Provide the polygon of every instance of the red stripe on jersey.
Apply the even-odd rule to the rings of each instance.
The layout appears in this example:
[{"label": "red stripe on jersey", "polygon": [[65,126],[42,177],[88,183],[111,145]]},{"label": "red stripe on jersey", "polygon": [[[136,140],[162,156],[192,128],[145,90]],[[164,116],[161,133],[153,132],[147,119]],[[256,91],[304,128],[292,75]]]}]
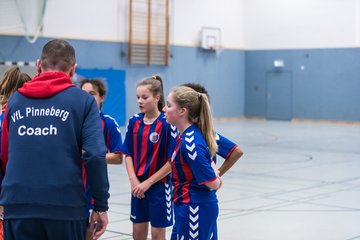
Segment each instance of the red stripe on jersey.
[{"label": "red stripe on jersey", "polygon": [[179,189],[179,181],[180,183],[177,170],[175,166],[175,162],[173,160],[171,163],[172,167],[173,181],[173,185],[174,189],[173,194],[173,200],[176,204],[178,202],[179,194],[178,195]]},{"label": "red stripe on jersey", "polygon": [[[157,166],[159,157],[158,154],[161,141],[161,137],[160,137],[162,133],[162,129],[163,125],[161,121],[156,120],[155,132],[158,133],[158,140],[153,145],[153,149],[152,158],[150,164],[149,176],[152,176],[157,170]],[[164,160],[161,164],[163,165],[165,163]],[[162,159],[165,160],[167,159]]]},{"label": "red stripe on jersey", "polygon": [[202,185],[216,180],[218,177],[215,177],[215,178],[202,182],[198,183],[198,185]]},{"label": "red stripe on jersey", "polygon": [[190,166],[185,163],[184,162],[182,155],[180,153],[180,161],[182,166],[184,166],[183,169],[182,169],[185,176],[186,181],[184,185],[182,187],[182,203],[190,203],[190,193],[189,195],[190,187],[190,183],[193,178],[192,172],[191,171]]},{"label": "red stripe on jersey", "polygon": [[176,160],[175,162],[176,157],[179,153],[180,146],[181,144],[182,139],[179,134],[176,140],[176,145],[173,153],[169,161],[170,161],[172,169],[172,175],[174,191],[173,194],[173,201],[176,203],[181,203],[181,199],[179,199],[180,195],[179,197],[180,184],[180,179],[178,171],[176,167]]},{"label": "red stripe on jersey", "polygon": [[[138,169],[138,164],[139,166],[137,154],[138,153],[138,149],[137,138],[135,134],[134,134],[133,139],[133,161],[135,173],[136,173],[136,169]],[[133,133],[136,133],[139,131],[140,121],[141,120],[139,120],[135,122],[133,130]]]},{"label": "red stripe on jersey", "polygon": [[145,125],[143,129],[142,139],[141,148],[141,153],[140,164],[137,174],[138,172],[137,176],[142,176],[144,173],[146,168],[147,160],[147,154],[148,148],[147,150],[148,145],[149,133],[151,125]]},{"label": "red stripe on jersey", "polygon": [[231,154],[237,147],[237,145],[235,145],[228,153],[225,158],[226,161]]}]

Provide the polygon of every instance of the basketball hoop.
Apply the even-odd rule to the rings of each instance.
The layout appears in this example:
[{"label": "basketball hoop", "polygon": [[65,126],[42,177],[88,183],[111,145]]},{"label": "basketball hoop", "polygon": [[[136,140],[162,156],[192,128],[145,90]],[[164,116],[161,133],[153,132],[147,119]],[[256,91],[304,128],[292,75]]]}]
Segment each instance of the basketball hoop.
[{"label": "basketball hoop", "polygon": [[205,50],[213,51],[214,52],[218,50],[221,44],[221,30],[220,28],[210,27],[203,27],[201,30],[201,48]]}]

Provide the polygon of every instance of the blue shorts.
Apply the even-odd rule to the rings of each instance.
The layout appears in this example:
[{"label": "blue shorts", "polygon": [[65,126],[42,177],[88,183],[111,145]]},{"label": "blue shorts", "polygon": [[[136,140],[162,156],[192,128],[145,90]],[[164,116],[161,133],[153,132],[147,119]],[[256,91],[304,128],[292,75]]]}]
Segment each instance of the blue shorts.
[{"label": "blue shorts", "polygon": [[86,240],[86,235],[87,225],[88,219],[80,220],[63,220],[41,219],[5,219],[3,223],[4,223],[4,239],[7,240],[28,239],[45,240],[51,239],[54,240],[62,240],[66,239],[79,240]]},{"label": "blue shorts", "polygon": [[149,188],[145,193],[145,198],[141,199],[136,198],[132,196],[131,199],[131,212],[130,219],[133,223],[137,223],[150,222],[152,227],[163,228],[173,225],[173,208],[171,196],[172,196],[172,189],[170,184],[166,183],[158,182]]},{"label": "blue shorts", "polygon": [[213,203],[184,204],[174,204],[175,222],[172,234],[171,239],[180,239],[184,240],[197,239],[204,239],[217,240],[217,219],[219,211],[218,205],[217,201]]}]

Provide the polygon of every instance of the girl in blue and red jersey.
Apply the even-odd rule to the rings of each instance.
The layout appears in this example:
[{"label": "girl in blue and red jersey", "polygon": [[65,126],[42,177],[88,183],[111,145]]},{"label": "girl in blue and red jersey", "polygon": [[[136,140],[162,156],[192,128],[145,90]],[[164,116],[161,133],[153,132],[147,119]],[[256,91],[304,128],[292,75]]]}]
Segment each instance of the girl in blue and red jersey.
[{"label": "girl in blue and red jersey", "polygon": [[[225,160],[218,169],[219,171],[219,176],[223,176],[237,161],[243,154],[243,152],[239,146],[238,145],[227,138],[223,136],[218,133],[216,133],[217,152],[213,159],[216,164],[217,162],[217,156],[221,157]],[[204,86],[197,83],[185,83],[180,86],[184,86],[189,87],[193,89],[197,92],[202,93],[206,95],[210,104],[210,98],[208,93]],[[172,230],[171,238],[169,239],[174,240],[178,240],[177,236],[176,227],[174,226]]]},{"label": "girl in blue and red jersey", "polygon": [[101,111],[103,102],[106,96],[106,90],[105,85],[102,80],[98,79],[83,79],[80,83],[80,88],[85,91],[94,96],[99,109],[102,127],[103,127],[103,132],[107,151],[106,156],[106,160],[108,164],[121,164],[123,159],[121,154],[122,138],[120,129],[118,124],[114,118],[107,114],[105,114]]},{"label": "girl in blue and red jersey", "polygon": [[217,150],[216,137],[213,128],[210,106],[206,95],[198,92],[188,87],[180,86],[172,90],[167,99],[167,103],[164,109],[167,122],[175,126],[179,130],[179,135],[174,152],[168,163],[172,169],[172,181],[174,188],[173,199],[174,203],[175,225],[178,239],[217,239],[217,230],[218,202],[215,190],[220,189],[222,182],[219,173],[213,160],[212,160]]},{"label": "girl in blue and red jersey", "polygon": [[[103,81],[99,79],[83,79],[80,83],[80,88],[88,93],[94,97],[99,110],[101,122],[106,148],[106,162],[109,164],[121,164],[123,160],[123,157],[121,152],[122,138],[120,129],[118,124],[114,118],[109,115],[102,112],[102,104],[105,99],[106,95],[106,89],[105,85]],[[84,184],[86,189],[87,207],[87,213],[90,217],[90,212],[93,208],[93,201],[92,194],[90,191],[90,187],[87,183],[87,179],[85,169],[83,173]],[[93,235],[93,229],[88,229],[87,235]]]},{"label": "girl in blue and red jersey", "polygon": [[[225,160],[221,165],[219,168],[219,175],[222,176],[230,169],[243,154],[243,152],[239,146],[238,145],[227,138],[223,136],[218,133],[216,133],[216,141],[218,148],[216,154],[216,155],[220,156]],[[182,84],[182,86],[186,86],[191,88],[200,93],[206,94],[210,104],[210,98],[208,93],[204,86],[197,83],[184,83],[186,84]],[[216,164],[216,156],[214,156],[214,160]]]},{"label": "girl in blue and red jersey", "polygon": [[173,143],[177,135],[176,128],[172,129],[170,125],[166,122],[162,109],[164,105],[163,84],[160,75],[156,75],[152,77],[143,79],[137,86],[136,93],[140,113],[130,118],[124,143],[122,152],[126,155],[125,159],[127,171],[131,187],[131,212],[130,219],[133,223],[133,238],[136,240],[143,240],[147,239],[149,224],[151,224],[151,235],[153,240],[164,240],[166,227],[171,226],[173,222],[173,212],[172,208],[170,179],[168,175],[172,168],[167,164],[167,150]]}]

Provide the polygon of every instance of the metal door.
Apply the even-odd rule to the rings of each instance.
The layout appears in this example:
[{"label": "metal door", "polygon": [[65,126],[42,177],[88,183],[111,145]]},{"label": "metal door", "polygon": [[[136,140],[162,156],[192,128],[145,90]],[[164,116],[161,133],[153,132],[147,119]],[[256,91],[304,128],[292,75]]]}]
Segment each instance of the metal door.
[{"label": "metal door", "polygon": [[266,118],[270,120],[292,120],[292,73],[288,71],[272,71],[267,73],[266,79],[267,81],[267,97],[266,114]]}]

